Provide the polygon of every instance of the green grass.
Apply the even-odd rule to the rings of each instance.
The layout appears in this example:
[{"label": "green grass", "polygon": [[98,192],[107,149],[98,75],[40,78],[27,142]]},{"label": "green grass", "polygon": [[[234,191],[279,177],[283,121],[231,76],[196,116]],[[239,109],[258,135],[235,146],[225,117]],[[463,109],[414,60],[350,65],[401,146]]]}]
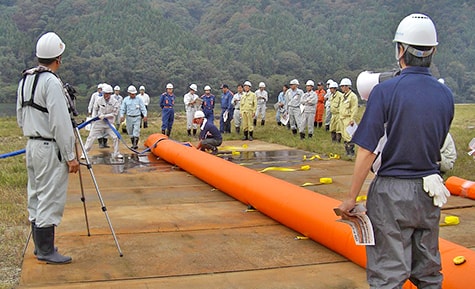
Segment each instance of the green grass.
[{"label": "green grass", "polygon": [[[24,155],[20,155],[0,160],[0,289],[16,287],[19,277],[22,260],[21,256],[24,244],[29,232],[29,225],[26,207],[26,186],[27,180]],[[332,144],[330,134],[322,129],[315,129],[314,138],[302,140],[297,136],[293,136],[289,130],[276,124],[273,110],[268,108],[266,124],[264,127],[258,125],[255,130],[254,137],[259,140],[283,145],[321,154],[337,153],[345,160],[343,144]],[[475,105],[457,105],[455,118],[451,130],[458,152],[458,158],[452,171],[444,177],[455,175],[465,179],[474,180],[475,170],[475,162],[471,156],[467,156],[468,144],[475,135]],[[11,152],[25,147],[26,141],[17,125],[15,117],[0,118],[0,154]],[[196,143],[196,139],[188,137],[186,131],[186,119],[183,112],[177,112],[171,138],[176,140]],[[149,128],[142,130],[141,144],[150,134],[160,132],[161,119],[159,113],[152,113],[149,122]],[[224,141],[241,139],[243,135],[237,135],[232,127],[233,134],[224,134]],[[82,129],[81,134],[85,140],[88,133]],[[364,108],[360,108],[359,116],[363,113]],[[124,139],[130,144],[128,137],[124,135]],[[78,120],[86,118],[83,116],[76,119]]]}]

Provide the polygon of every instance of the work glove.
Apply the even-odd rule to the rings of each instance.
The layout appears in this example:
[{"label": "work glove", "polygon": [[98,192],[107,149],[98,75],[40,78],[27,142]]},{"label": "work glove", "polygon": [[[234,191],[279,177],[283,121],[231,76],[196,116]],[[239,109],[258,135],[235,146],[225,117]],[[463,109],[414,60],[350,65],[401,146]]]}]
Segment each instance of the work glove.
[{"label": "work glove", "polygon": [[423,178],[423,187],[424,191],[428,193],[429,196],[433,198],[433,203],[435,206],[442,207],[447,201],[447,197],[449,197],[450,193],[444,185],[442,177],[438,174],[432,174]]}]

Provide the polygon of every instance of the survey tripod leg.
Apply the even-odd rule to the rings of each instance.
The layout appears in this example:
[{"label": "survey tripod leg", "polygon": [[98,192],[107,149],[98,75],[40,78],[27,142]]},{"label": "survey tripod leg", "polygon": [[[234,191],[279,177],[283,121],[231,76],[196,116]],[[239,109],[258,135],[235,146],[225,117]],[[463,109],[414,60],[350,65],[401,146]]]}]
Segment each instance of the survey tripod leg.
[{"label": "survey tripod leg", "polygon": [[[84,213],[85,215],[85,219],[87,231],[87,235],[90,236],[90,229],[88,219],[86,204],[85,199],[84,189],[82,175],[81,169],[79,166],[78,174],[79,172],[79,177],[81,193],[81,200],[83,204]],[[75,148],[76,152],[76,156],[79,156],[79,152],[78,147],[76,142]]]},{"label": "survey tripod leg", "polygon": [[[89,158],[85,150],[83,142],[80,136],[79,129],[77,125],[73,119],[73,125],[76,137],[79,144],[81,148],[82,153],[85,158],[85,163],[80,162],[80,164],[86,166],[90,174],[99,200],[101,205],[101,208],[105,215],[107,221],[115,243],[120,256],[123,257],[123,255],[114,230],[111,223],[107,210],[107,209],[98,186]],[[89,226],[87,223],[88,229],[88,234],[90,237],[89,230]],[[80,177],[81,187],[82,191],[82,180]],[[85,198],[84,203],[85,205]],[[87,214],[86,219],[87,221]],[[84,194],[83,197],[84,199]]]}]

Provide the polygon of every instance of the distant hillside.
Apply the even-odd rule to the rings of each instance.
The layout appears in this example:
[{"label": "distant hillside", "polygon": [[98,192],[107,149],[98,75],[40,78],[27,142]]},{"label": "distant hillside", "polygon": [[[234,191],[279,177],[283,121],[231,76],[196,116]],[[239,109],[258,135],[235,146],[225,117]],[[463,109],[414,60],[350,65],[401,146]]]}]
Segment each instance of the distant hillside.
[{"label": "distant hillside", "polygon": [[377,0],[353,1],[329,0],[314,1],[268,0],[161,0],[55,0],[45,1],[23,0],[0,1],[0,68],[0,102],[14,102],[17,81],[22,70],[35,64],[34,51],[37,38],[44,32],[55,31],[62,37],[67,46],[60,74],[64,81],[74,84],[84,98],[89,97],[99,82],[106,82],[126,88],[130,84],[145,85],[149,94],[156,96],[163,92],[166,82],[174,82],[177,95],[182,96],[190,83],[197,83],[200,90],[205,85],[211,85],[215,94],[219,94],[219,85],[224,82],[233,85],[248,79],[255,83],[263,80],[267,83],[271,96],[275,98],[282,85],[292,79],[323,81],[350,77],[355,84],[357,75],[363,70],[385,71],[395,67],[392,37],[399,21],[405,16],[414,12],[428,13],[435,22],[439,33],[439,45],[432,72],[437,77],[443,77],[454,92],[458,102],[475,102],[472,86],[475,68],[474,27],[475,1],[418,1],[416,5],[402,1]]}]

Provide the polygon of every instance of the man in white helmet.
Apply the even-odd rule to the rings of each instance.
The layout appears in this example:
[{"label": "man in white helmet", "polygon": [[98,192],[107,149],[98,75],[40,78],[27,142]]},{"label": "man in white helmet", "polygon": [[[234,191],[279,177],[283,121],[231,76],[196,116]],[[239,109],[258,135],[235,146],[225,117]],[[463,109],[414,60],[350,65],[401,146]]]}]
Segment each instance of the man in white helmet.
[{"label": "man in white helmet", "polygon": [[238,84],[236,93],[234,93],[232,100],[233,113],[233,117],[235,129],[237,134],[239,135],[240,134],[241,122],[242,120],[240,106],[241,98],[243,94],[243,86],[242,84]]},{"label": "man in white helmet", "polygon": [[[99,83],[97,86],[97,91],[92,94],[88,105],[88,115],[93,118],[97,116],[93,114],[93,108],[96,102],[99,98],[102,98],[103,94],[102,90],[105,83]],[[104,134],[103,136],[98,136],[97,140],[98,140],[100,149],[101,148],[110,148],[107,144],[107,139]]]},{"label": "man in white helmet", "polygon": [[370,94],[365,112],[352,141],[359,146],[350,191],[347,198],[339,207],[344,217],[349,216],[366,177],[371,168],[376,174],[368,193],[367,204],[367,214],[372,221],[375,238],[375,246],[366,246],[367,262],[367,278],[371,288],[402,288],[403,283],[408,279],[419,288],[442,288],[441,262],[439,248],[439,230],[440,208],[446,201],[449,194],[439,174],[440,151],[449,130],[454,114],[454,102],[452,92],[431,75],[429,68],[438,42],[435,26],[428,16],[421,14],[412,14],[401,20],[395,34],[396,58],[402,70],[400,74],[375,86]]},{"label": "man in white helmet", "polygon": [[302,90],[298,88],[299,84],[298,79],[294,79],[290,81],[290,88],[286,92],[285,96],[286,102],[286,109],[288,112],[289,118],[290,128],[295,136],[298,130],[298,126],[300,122],[300,117],[301,113],[300,108],[300,100],[303,94]]},{"label": "man in white helmet", "polygon": [[325,130],[328,131],[330,130],[331,114],[331,109],[330,111],[331,104],[331,100],[330,95],[331,97],[330,85],[333,81],[334,80],[330,79],[326,82],[326,93],[324,98],[325,100]]},{"label": "man in white helmet", "polygon": [[342,136],[339,113],[339,108],[341,100],[343,94],[338,90],[338,83],[333,81],[329,85],[329,89],[331,94],[329,98],[332,101],[330,102],[331,120],[329,125],[329,129],[331,134],[331,139],[333,143],[340,143]]},{"label": "man in white helmet", "polygon": [[256,112],[253,123],[256,127],[259,116],[261,119],[261,126],[265,126],[265,120],[266,106],[268,99],[268,92],[265,90],[266,86],[264,82],[259,82],[259,87],[255,92],[257,100],[257,107]]},{"label": "man in white helmet", "polygon": [[204,88],[204,93],[200,98],[202,101],[201,108],[204,113],[207,120],[209,121],[214,122],[214,113],[215,99],[216,99],[215,95],[211,94],[211,87],[207,84]]},{"label": "man in white helmet", "polygon": [[[93,110],[93,115],[98,116],[100,120],[97,121],[92,124],[90,132],[85,144],[84,148],[87,153],[91,150],[94,140],[99,137],[104,137],[102,136],[107,135],[112,138],[113,141],[114,151],[112,155],[113,158],[123,158],[119,151],[119,141],[117,136],[108,123],[113,125],[118,115],[120,107],[119,102],[113,97],[111,95],[113,91],[112,87],[108,84],[103,84],[102,91],[104,96],[98,99],[97,99],[94,105]],[[83,155],[81,158],[85,158]]]},{"label": "man in white helmet", "polygon": [[250,81],[244,81],[243,88],[244,92],[242,95],[240,103],[240,109],[242,120],[242,125],[244,137],[243,140],[248,140],[253,141],[253,132],[254,128],[253,125],[253,121],[255,114],[257,106],[257,99],[255,93],[250,90],[252,85]]},{"label": "man in white helmet", "polygon": [[209,150],[212,154],[216,155],[218,151],[218,146],[222,144],[222,136],[219,130],[213,123],[214,122],[209,121],[205,118],[205,114],[200,110],[195,112],[194,121],[200,128],[200,134],[199,139],[200,141],[196,148],[203,151]]},{"label": "man in white helmet", "polygon": [[[121,88],[119,87],[121,86],[116,85],[114,88],[114,93],[111,97],[115,98],[119,104],[119,110],[122,103],[123,99],[123,98],[120,93]],[[118,116],[118,114],[115,119],[116,119],[115,124],[116,124],[116,128],[118,129],[120,125],[120,120]]]},{"label": "man in white helmet", "polygon": [[144,115],[144,121],[147,121],[147,110],[141,98],[136,97],[137,95],[137,91],[135,86],[132,85],[128,87],[128,92],[129,96],[125,97],[122,103],[120,110],[120,122],[123,122],[126,117],[126,122],[127,132],[131,139],[132,147],[134,149],[138,149],[138,144],[140,135],[140,131],[141,115]]},{"label": "man in white helmet", "polygon": [[69,173],[76,173],[79,169],[79,163],[75,154],[75,145],[76,141],[68,108],[68,103],[62,83],[55,72],[60,68],[65,45],[58,35],[52,32],[48,32],[40,37],[36,46],[36,54],[39,65],[34,68],[24,71],[17,90],[17,122],[23,131],[23,135],[28,138],[26,149],[26,162],[28,177],[28,210],[37,259],[48,263],[59,264],[70,263],[73,258],[59,254],[54,244],[55,228],[61,221],[66,200]]},{"label": "man in white helmet", "polygon": [[[138,93],[137,97],[141,98],[148,112],[148,106],[150,102],[150,96],[146,93],[145,92],[145,88],[143,85],[139,87],[139,95]],[[148,122],[145,120],[143,120],[144,116],[142,115],[143,124],[143,128],[148,128]]]},{"label": "man in white helmet", "polygon": [[318,97],[314,90],[314,81],[308,80],[306,83],[306,92],[302,96],[300,100],[300,104],[303,109],[301,109],[301,112],[299,128],[300,137],[302,140],[305,139],[305,129],[308,128],[308,137],[312,139],[314,128],[314,122],[316,110],[316,106],[318,99]]},{"label": "man in white helmet", "polygon": [[90,100],[88,104],[88,115],[91,116],[92,114],[94,104],[96,100],[100,97],[102,97],[102,89],[103,83],[99,83],[97,86],[97,90],[91,95]]},{"label": "man in white helmet", "polygon": [[186,113],[187,123],[187,135],[191,137],[191,131],[193,128],[193,136],[196,136],[197,128],[197,124],[193,122],[195,112],[197,111],[198,103],[201,104],[201,100],[197,94],[196,95],[197,89],[197,85],[192,83],[189,87],[189,91],[188,93],[184,95],[184,101]]},{"label": "man in white helmet", "polygon": [[340,87],[342,91],[342,95],[340,100],[339,109],[340,126],[341,130],[342,138],[343,139],[347,156],[353,157],[355,153],[354,150],[354,144],[351,142],[352,136],[350,133],[352,131],[352,127],[356,126],[356,116],[358,109],[358,99],[355,93],[351,89],[352,81],[348,78],[343,78],[340,83]]},{"label": "man in white helmet", "polygon": [[174,106],[176,97],[173,92],[173,84],[169,83],[166,86],[166,92],[162,93],[160,97],[159,103],[162,110],[162,134],[167,134],[165,135],[170,136],[171,132],[174,121]]}]

